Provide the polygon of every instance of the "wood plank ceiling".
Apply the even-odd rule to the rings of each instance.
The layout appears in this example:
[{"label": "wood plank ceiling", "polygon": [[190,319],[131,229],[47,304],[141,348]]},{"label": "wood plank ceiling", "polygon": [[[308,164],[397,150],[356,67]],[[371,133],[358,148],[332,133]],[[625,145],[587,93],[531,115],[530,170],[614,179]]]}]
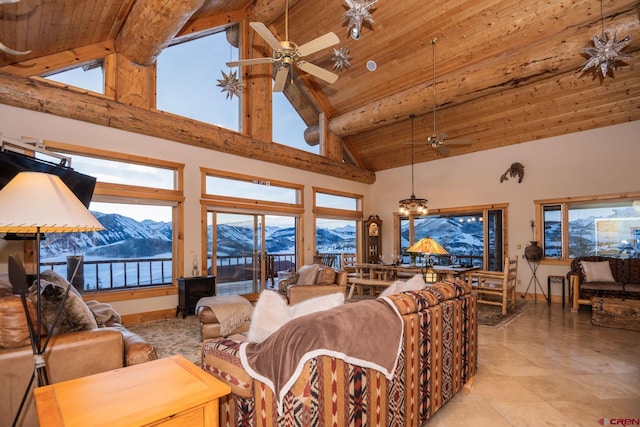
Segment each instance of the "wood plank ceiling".
[{"label": "wood plank ceiling", "polygon": [[[443,156],[425,142],[433,130],[432,38],[436,38],[436,70],[437,130],[453,138],[472,138],[472,146],[450,146],[451,156],[616,124],[640,119],[640,0],[433,0],[377,1],[371,12],[376,24],[364,28],[359,40],[350,39],[342,15],[347,9],[345,1],[290,0],[289,39],[300,45],[332,30],[352,56],[350,68],[340,72],[338,81],[330,85],[299,70],[297,74],[309,95],[328,119],[328,130],[340,139],[359,165],[373,172],[410,164],[411,154],[406,142],[411,140],[410,115],[415,114],[414,129],[416,162],[435,160]],[[151,61],[166,45],[211,31],[238,19],[264,22],[284,40],[284,0],[175,0],[169,3],[151,0],[23,0],[18,3],[0,5],[0,42],[13,49],[33,51],[24,57],[0,53],[0,70],[28,76],[24,69],[52,70],[72,63],[82,50],[102,46],[105,50],[130,51],[130,60],[143,45],[148,56],[137,61]],[[581,69],[587,57],[582,48],[593,47],[592,36],[601,33],[603,28],[616,31],[618,39],[630,35],[632,41],[623,51],[632,56],[605,79]],[[139,7],[156,4],[165,15],[164,34],[145,32],[146,24],[155,17],[137,14],[138,23],[126,20]],[[331,48],[304,58],[326,69],[332,69]],[[377,69],[373,72],[367,70],[366,61],[376,61]],[[129,41],[138,36],[136,44]]]}]

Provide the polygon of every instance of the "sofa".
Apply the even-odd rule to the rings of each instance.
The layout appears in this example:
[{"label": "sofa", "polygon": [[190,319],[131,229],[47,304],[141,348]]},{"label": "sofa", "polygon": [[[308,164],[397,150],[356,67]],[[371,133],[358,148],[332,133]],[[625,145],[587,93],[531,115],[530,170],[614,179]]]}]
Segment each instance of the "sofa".
[{"label": "sofa", "polygon": [[[456,279],[437,283],[418,291],[409,291],[380,298],[348,303],[290,320],[261,342],[248,342],[245,335],[203,341],[201,363],[202,369],[230,386],[232,393],[220,400],[220,426],[269,426],[282,425],[297,426],[352,425],[417,426],[428,420],[472,380],[477,370],[478,333],[477,322],[477,295],[465,281]],[[395,363],[389,363],[390,351]]]},{"label": "sofa", "polygon": [[302,301],[315,297],[340,292],[346,294],[347,286],[348,273],[342,270],[319,264],[304,265],[298,272],[291,272],[287,279],[280,280],[278,285],[281,293],[286,296],[290,304],[296,304]]},{"label": "sofa", "polygon": [[[51,336],[45,355],[47,374],[50,384],[107,371],[156,359],[156,353],[153,346],[138,335],[133,333],[120,324],[118,314],[107,309],[111,308],[106,304],[88,302],[86,306],[94,317],[95,327],[87,328],[85,324],[72,331],[63,331]],[[29,337],[26,318],[20,296],[12,294],[10,285],[0,276],[0,425],[11,425],[14,419],[34,371],[34,359]],[[30,393],[16,425],[20,427],[34,427],[38,425],[33,393]],[[27,298],[27,303],[32,319],[36,319],[35,305]],[[62,317],[67,321],[69,317],[66,302]],[[74,302],[81,306],[86,305],[74,297]],[[43,340],[46,339],[47,331],[43,329]],[[88,307],[93,307],[94,312]]]},{"label": "sofa", "polygon": [[601,256],[584,256],[573,259],[567,276],[572,296],[572,311],[577,311],[580,305],[591,305],[591,299],[595,297],[602,298],[631,299],[640,299],[640,258],[629,258],[625,259]]}]

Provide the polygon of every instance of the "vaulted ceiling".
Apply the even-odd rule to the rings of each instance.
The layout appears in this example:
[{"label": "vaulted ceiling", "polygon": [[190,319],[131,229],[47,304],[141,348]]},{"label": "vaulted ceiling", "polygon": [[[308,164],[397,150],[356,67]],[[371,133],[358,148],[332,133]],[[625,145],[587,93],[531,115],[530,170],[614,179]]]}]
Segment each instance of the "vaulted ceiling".
[{"label": "vaulted ceiling", "polygon": [[[375,23],[364,28],[358,41],[349,37],[343,15],[347,8],[346,1],[289,0],[289,40],[301,45],[331,30],[341,38],[338,47],[349,49],[351,67],[339,72],[339,79],[332,85],[300,71],[297,75],[308,95],[326,116],[329,132],[341,139],[345,148],[360,166],[372,172],[410,164],[411,114],[414,116],[415,162],[423,162],[443,157],[425,142],[433,130],[433,48],[429,40],[437,38],[435,53],[435,80],[437,131],[446,133],[451,138],[471,138],[472,145],[449,147],[451,156],[631,121],[640,119],[640,0],[378,0],[370,10]],[[138,63],[152,62],[166,45],[215,30],[241,19],[263,22],[284,41],[285,37],[285,0],[113,0],[23,0],[14,4],[0,4],[0,43],[18,51],[31,50],[27,55],[0,54],[0,71],[28,75],[26,69],[51,70],[85,59],[84,52],[99,46],[121,52]],[[616,32],[618,41],[628,34],[632,42],[622,51],[629,55],[607,78],[581,69],[588,57],[582,49],[593,47],[593,35],[601,35],[603,27]],[[332,71],[332,49],[325,49],[304,59]],[[367,71],[366,62],[376,61],[376,71]]]}]

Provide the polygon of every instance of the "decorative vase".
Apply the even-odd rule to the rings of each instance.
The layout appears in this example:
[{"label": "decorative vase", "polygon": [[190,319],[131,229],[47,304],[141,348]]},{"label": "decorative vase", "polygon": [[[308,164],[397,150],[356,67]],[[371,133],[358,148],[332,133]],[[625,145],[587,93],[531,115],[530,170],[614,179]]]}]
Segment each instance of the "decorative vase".
[{"label": "decorative vase", "polygon": [[530,245],[525,248],[524,256],[528,261],[533,262],[537,262],[542,259],[543,251],[542,247],[538,246],[538,241],[530,241]]}]

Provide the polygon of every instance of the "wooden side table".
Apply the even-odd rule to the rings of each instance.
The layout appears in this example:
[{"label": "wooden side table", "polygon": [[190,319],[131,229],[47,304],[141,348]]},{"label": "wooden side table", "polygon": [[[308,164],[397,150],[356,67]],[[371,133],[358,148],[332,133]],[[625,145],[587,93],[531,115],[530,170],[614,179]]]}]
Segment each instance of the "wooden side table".
[{"label": "wooden side table", "polygon": [[138,426],[176,426],[180,425],[199,426],[219,426],[219,398],[230,393],[230,387],[215,378],[181,356],[173,356],[153,361],[42,387],[35,389],[35,399],[40,427],[84,427],[88,426],[101,427]]},{"label": "wooden side table", "polygon": [[547,279],[548,279],[548,289],[547,293],[549,297],[548,300],[548,306],[552,305],[551,304],[551,284],[554,283],[560,283],[562,288],[562,307],[564,310],[565,304],[565,280],[564,276],[550,275],[549,275]]},{"label": "wooden side table", "polygon": [[176,315],[177,317],[179,312],[182,312],[182,317],[185,318],[187,314],[195,313],[196,305],[200,298],[215,295],[216,276],[202,276],[200,277],[194,277],[178,278],[178,289],[179,303],[176,309]]}]

